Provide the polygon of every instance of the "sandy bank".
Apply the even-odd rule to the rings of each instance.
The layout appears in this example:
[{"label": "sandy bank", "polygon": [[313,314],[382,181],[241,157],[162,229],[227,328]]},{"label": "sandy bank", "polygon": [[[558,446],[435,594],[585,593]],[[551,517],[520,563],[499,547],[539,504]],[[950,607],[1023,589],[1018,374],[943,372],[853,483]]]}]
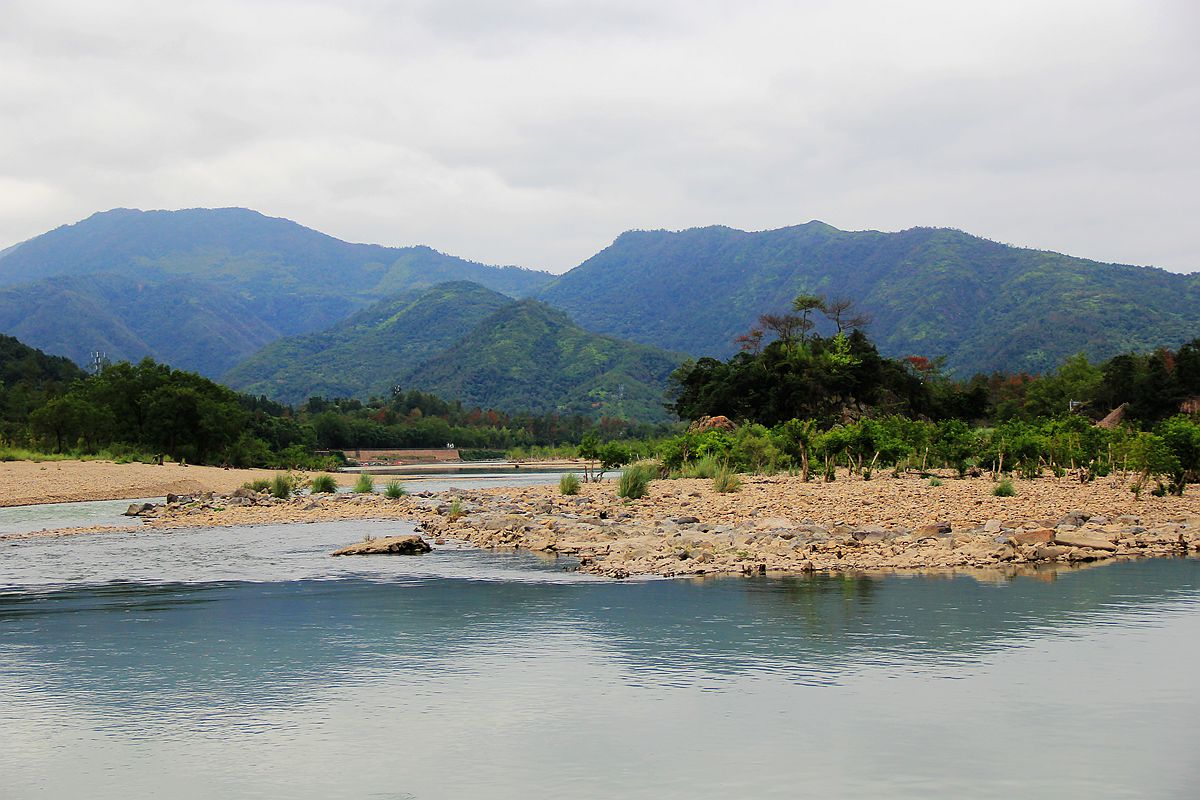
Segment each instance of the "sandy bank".
[{"label": "sandy bank", "polygon": [[[37,462],[19,461],[0,463],[0,507],[64,502],[151,497],[163,497],[169,494],[188,494],[206,492],[228,493],[251,480],[274,477],[275,472],[270,470],[228,470],[217,467],[143,464],[139,463],[119,464],[103,461],[79,461]],[[337,476],[342,483],[352,482],[353,477],[341,476]]]}]

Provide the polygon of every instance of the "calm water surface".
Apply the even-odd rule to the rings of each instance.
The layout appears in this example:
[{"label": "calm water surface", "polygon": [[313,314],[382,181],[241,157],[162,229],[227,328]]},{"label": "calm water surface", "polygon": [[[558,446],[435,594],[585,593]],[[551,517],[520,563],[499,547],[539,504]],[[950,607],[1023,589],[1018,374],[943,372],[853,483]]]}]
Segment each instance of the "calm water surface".
[{"label": "calm water surface", "polygon": [[395,523],[338,523],[175,533],[106,534],[72,539],[0,542],[0,798],[132,797],[599,798],[613,797],[1194,798],[1200,794],[1200,704],[1195,673],[1200,650],[1200,562],[1184,560],[1133,563],[990,583],[959,576],[611,582],[582,576],[532,556],[447,548],[422,557],[329,559],[328,550],[364,536],[406,530]]}]

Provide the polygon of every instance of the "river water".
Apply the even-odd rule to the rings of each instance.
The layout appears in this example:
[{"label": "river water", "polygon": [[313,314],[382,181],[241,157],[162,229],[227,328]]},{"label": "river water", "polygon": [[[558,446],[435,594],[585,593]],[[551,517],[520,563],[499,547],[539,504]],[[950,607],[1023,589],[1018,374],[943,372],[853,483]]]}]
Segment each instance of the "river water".
[{"label": "river water", "polygon": [[354,522],[166,533],[130,533],[0,542],[0,797],[6,798],[476,798],[850,797],[855,798],[1196,798],[1200,792],[1200,705],[1196,665],[1200,652],[1200,561],[1159,560],[988,581],[958,575],[611,581],[575,574],[564,561],[454,547],[418,557],[328,558],[328,551],[363,537],[405,531],[404,524]]}]

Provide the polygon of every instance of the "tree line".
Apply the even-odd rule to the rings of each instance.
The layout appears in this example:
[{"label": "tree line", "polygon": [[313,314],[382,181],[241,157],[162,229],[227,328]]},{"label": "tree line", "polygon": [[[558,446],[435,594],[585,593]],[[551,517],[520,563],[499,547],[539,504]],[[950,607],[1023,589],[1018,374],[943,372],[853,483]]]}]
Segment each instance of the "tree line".
[{"label": "tree line", "polygon": [[[853,313],[853,303],[804,294],[796,298],[789,313],[762,315],[760,325],[738,339],[743,349],[726,361],[704,358],[683,364],[672,376],[671,408],[683,421],[722,416],[741,425],[734,431],[717,428],[690,432],[661,442],[657,450],[667,470],[678,470],[699,459],[717,459],[745,470],[796,469],[806,480],[815,475],[833,480],[838,466],[868,478],[874,470],[949,467],[964,475],[970,469],[1031,476],[1072,471],[1085,481],[1118,470],[1138,476],[1133,487],[1182,493],[1186,483],[1200,480],[1200,338],[1173,350],[1121,355],[1095,365],[1079,354],[1045,376],[997,373],[958,380],[944,374],[939,361],[915,356],[903,359],[883,358],[866,335],[867,318]],[[832,336],[816,332],[815,315],[824,314],[832,324]]]}]

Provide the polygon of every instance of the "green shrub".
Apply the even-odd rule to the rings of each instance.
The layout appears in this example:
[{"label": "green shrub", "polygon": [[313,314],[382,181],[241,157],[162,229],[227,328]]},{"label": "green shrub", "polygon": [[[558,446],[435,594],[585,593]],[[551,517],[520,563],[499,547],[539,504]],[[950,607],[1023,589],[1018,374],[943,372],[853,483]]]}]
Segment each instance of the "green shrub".
[{"label": "green shrub", "polygon": [[929,480],[929,486],[934,488],[942,486],[942,481],[936,477],[931,477]]},{"label": "green shrub", "polygon": [[356,493],[372,493],[374,490],[374,479],[369,473],[363,472],[359,476],[354,485],[353,490]]},{"label": "green shrub", "polygon": [[493,449],[473,448],[471,449],[459,449],[459,456],[462,461],[491,461],[504,460],[507,454],[505,450]]},{"label": "green shrub", "polygon": [[257,492],[262,492],[267,491],[272,488],[272,483],[266,479],[256,479],[245,483],[244,482],[243,487]]},{"label": "green shrub", "polygon": [[713,486],[715,490],[720,493],[731,493],[738,492],[741,487],[741,481],[737,474],[727,467],[723,467],[717,471],[713,478]]},{"label": "green shrub", "polygon": [[310,490],[312,494],[323,494],[336,492],[337,486],[335,479],[331,475],[325,474],[321,474],[314,477],[311,482]]},{"label": "green shrub", "polygon": [[629,499],[639,499],[645,496],[652,477],[651,471],[639,465],[634,465],[624,471],[621,476],[618,487],[618,497]]},{"label": "green shrub", "polygon": [[385,489],[385,495],[390,499],[398,499],[406,495],[407,495],[407,490],[399,480],[392,480],[387,485]]},{"label": "green shrub", "polygon": [[270,493],[275,497],[281,499],[286,499],[291,496],[293,489],[293,481],[292,476],[281,473],[277,473],[270,483]]},{"label": "green shrub", "polygon": [[559,486],[560,494],[565,495],[577,495],[580,489],[580,478],[574,473],[565,473],[560,477]]},{"label": "green shrub", "polygon": [[455,521],[466,515],[466,512],[459,497],[454,497],[449,507],[448,516],[451,521]]},{"label": "green shrub", "polygon": [[1003,479],[996,484],[992,491],[992,495],[999,497],[1011,497],[1016,495],[1016,491],[1010,479]]}]

